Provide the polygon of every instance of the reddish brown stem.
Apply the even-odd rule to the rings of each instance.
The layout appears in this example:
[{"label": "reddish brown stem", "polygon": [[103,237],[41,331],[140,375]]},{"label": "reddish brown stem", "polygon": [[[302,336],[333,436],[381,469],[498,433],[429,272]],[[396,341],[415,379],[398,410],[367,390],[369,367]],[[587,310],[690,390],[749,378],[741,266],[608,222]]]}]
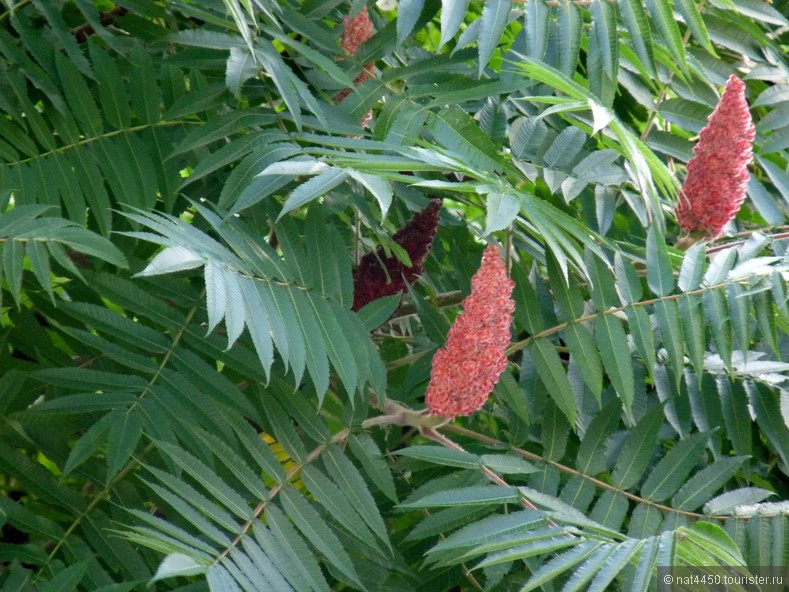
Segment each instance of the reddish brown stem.
[{"label": "reddish brown stem", "polygon": [[[422,433],[425,437],[438,443],[448,448],[462,452],[466,452],[460,445],[443,435],[433,428],[422,428]],[[508,487],[510,485],[488,467],[482,466],[482,472],[491,482],[504,487]],[[535,510],[539,510],[527,499],[521,496],[521,503],[526,509]],[[558,526],[552,520],[548,520],[549,526]]]}]

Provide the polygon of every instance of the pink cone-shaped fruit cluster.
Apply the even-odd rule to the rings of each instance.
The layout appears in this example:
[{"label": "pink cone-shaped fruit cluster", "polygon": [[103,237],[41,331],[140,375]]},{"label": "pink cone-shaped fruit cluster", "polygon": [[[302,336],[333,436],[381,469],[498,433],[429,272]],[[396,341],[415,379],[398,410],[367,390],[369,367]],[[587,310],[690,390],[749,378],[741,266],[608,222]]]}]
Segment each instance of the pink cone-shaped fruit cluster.
[{"label": "pink cone-shaped fruit cluster", "polygon": [[342,48],[351,56],[355,56],[359,46],[372,37],[374,32],[374,27],[369,17],[366,5],[356,16],[352,17],[346,16],[343,21],[344,28],[341,43]]},{"label": "pink cone-shaped fruit cluster", "polygon": [[[346,51],[349,56],[355,56],[359,47],[373,36],[374,32],[374,27],[372,22],[369,17],[366,5],[355,17],[345,16],[343,22],[344,29],[340,43],[342,48]],[[373,77],[374,71],[374,63],[369,63],[364,65],[363,70],[354,80],[354,85],[358,85]],[[350,88],[344,89],[333,98],[336,105],[347,97],[351,92]]]},{"label": "pink cone-shaped fruit cluster", "polygon": [[449,417],[472,414],[483,406],[507,364],[505,350],[510,341],[510,330],[515,304],[511,298],[514,282],[508,277],[505,264],[495,246],[489,245],[485,250],[480,267],[471,280],[471,293],[463,303],[464,309],[450,328],[445,347],[437,352],[433,358],[431,376],[426,395],[427,408],[431,414]]},{"label": "pink cone-shaped fruit cluster", "polygon": [[405,291],[407,287],[406,282],[413,283],[422,272],[424,261],[429,251],[438,227],[441,201],[436,199],[432,201],[420,212],[416,214],[393,236],[393,240],[405,250],[411,261],[411,267],[407,266],[394,256],[388,257],[380,246],[375,253],[368,253],[362,257],[354,274],[354,297],[353,310],[357,311],[370,302],[383,297]]},{"label": "pink cone-shaped fruit cluster", "polygon": [[676,214],[679,225],[685,232],[697,232],[709,239],[717,238],[739,210],[745,196],[749,175],[747,168],[752,158],[752,145],[755,135],[755,131],[748,105],[745,98],[745,83],[733,74],[728,80],[722,98],[708,120],[708,124],[701,132],[692,158],[687,164],[687,174],[676,209]]}]

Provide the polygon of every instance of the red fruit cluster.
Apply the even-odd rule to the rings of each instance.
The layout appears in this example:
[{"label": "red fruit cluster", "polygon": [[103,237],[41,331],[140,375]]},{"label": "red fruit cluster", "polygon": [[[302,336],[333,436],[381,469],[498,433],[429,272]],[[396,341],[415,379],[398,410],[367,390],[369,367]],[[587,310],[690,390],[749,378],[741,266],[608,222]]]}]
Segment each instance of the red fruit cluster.
[{"label": "red fruit cluster", "polygon": [[341,40],[341,47],[351,56],[355,56],[359,46],[372,37],[374,33],[374,27],[369,17],[366,5],[356,16],[352,17],[346,16],[343,21],[344,30]]},{"label": "red fruit cluster", "polygon": [[[360,46],[374,35],[374,27],[369,17],[366,5],[356,16],[352,17],[346,16],[343,21],[344,29],[340,44],[349,56],[355,56]],[[353,81],[356,86],[373,77],[374,71],[374,63],[365,64],[363,70]],[[351,93],[351,88],[346,88],[336,95],[334,99],[335,104],[339,103],[347,97]]]},{"label": "red fruit cluster", "polygon": [[489,245],[485,250],[480,267],[471,280],[471,293],[463,303],[464,310],[456,319],[449,331],[445,347],[438,351],[433,358],[431,376],[426,395],[427,410],[433,414],[452,418],[458,415],[469,415],[483,406],[507,364],[505,350],[510,341],[510,330],[515,304],[510,297],[515,284],[508,276],[505,264],[495,246]]},{"label": "red fruit cluster", "polygon": [[752,145],[755,135],[755,130],[745,95],[745,83],[733,74],[728,80],[722,98],[708,119],[708,123],[701,132],[692,158],[687,164],[687,174],[676,209],[677,222],[684,231],[701,233],[708,239],[716,239],[738,212],[745,197],[749,175],[747,168],[752,158]]},{"label": "red fruit cluster", "polygon": [[424,261],[429,251],[438,226],[441,200],[432,200],[422,211],[416,214],[394,235],[393,240],[405,250],[411,261],[411,267],[407,266],[394,256],[387,257],[381,246],[375,252],[364,255],[354,273],[354,297],[353,310],[357,311],[370,302],[383,297],[405,291],[407,287],[406,282],[413,283],[422,272]]}]

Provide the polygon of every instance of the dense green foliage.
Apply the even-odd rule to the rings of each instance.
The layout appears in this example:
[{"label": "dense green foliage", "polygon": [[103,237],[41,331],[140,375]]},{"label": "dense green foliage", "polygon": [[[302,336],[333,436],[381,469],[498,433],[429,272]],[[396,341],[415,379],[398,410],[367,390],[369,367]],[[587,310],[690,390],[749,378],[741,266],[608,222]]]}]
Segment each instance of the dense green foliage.
[{"label": "dense green foliage", "polygon": [[[789,494],[789,232],[789,25],[787,0],[555,0],[408,0],[368,8],[376,33],[350,57],[339,46],[344,17],[362,10],[365,1],[309,0],[8,0],[0,19],[0,490],[0,586],[18,591],[245,590],[648,590],[657,565],[789,565]],[[502,244],[515,284],[516,313],[508,367],[482,411],[422,435],[414,415],[384,400],[421,410],[432,358],[467,292],[486,240]],[[747,201],[723,238],[679,250],[673,209],[693,143],[731,73],[744,78],[757,132]],[[353,313],[353,264],[379,245],[404,258],[390,237],[435,196],[443,200],[440,225],[421,277],[404,296],[386,297]],[[376,66],[373,77],[353,86],[366,63]]]}]

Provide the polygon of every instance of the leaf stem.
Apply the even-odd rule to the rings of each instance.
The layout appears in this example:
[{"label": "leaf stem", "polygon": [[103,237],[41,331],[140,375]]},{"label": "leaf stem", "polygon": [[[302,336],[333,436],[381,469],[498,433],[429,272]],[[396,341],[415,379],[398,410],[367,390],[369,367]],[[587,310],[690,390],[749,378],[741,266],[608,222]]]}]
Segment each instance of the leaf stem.
[{"label": "leaf stem", "polygon": [[291,467],[283,481],[276,484],[269,490],[267,498],[260,501],[253,511],[252,515],[248,521],[244,523],[235,537],[231,542],[214,560],[213,565],[218,565],[222,560],[230,551],[238,546],[254,524],[260,520],[260,516],[263,512],[270,501],[281,491],[285,484],[289,483],[293,479],[303,470],[303,468],[315,460],[332,445],[340,443],[346,440],[352,433],[350,428],[345,428],[333,435],[329,441],[321,444],[307,454],[304,460]]},{"label": "leaf stem", "polygon": [[[668,79],[666,83],[662,85],[658,95],[654,103],[654,108],[649,113],[646,120],[643,131],[640,137],[641,141],[645,141],[658,115],[661,105],[666,99],[670,85],[674,76],[674,70],[668,72]],[[683,51],[686,49],[690,39],[691,33],[690,29],[687,29],[683,37],[682,42]],[[706,0],[701,0],[697,8],[700,13],[706,1]]]},{"label": "leaf stem", "polygon": [[723,521],[727,520],[728,516],[711,516],[680,510],[654,502],[620,489],[610,484],[585,474],[565,465],[546,459],[539,455],[508,444],[507,443],[463,427],[450,424],[444,427],[445,430],[495,447],[506,447],[511,452],[526,459],[551,465],[561,472],[587,480],[599,488],[608,490],[622,495],[627,498],[642,504],[646,504],[668,513],[673,513],[696,519],[711,518]]},{"label": "leaf stem", "polygon": [[[74,532],[77,527],[99,503],[105,500],[113,490],[116,484],[120,482],[134,469],[141,464],[141,458],[155,448],[155,444],[151,443],[137,456],[133,456],[109,482],[102,491],[95,495],[85,509],[77,516],[54,546],[47,558],[51,561],[69,536]],[[173,338],[172,345],[161,361],[156,372],[140,395],[140,399],[151,391],[151,387],[161,375],[171,356],[178,346],[183,335],[187,332],[192,319],[199,309],[200,305],[195,305],[190,311],[178,332]],[[204,290],[197,301],[201,302],[204,296]],[[131,405],[135,408],[139,403],[139,399]]]},{"label": "leaf stem", "polygon": [[[425,437],[438,443],[448,448],[462,452],[466,452],[462,447],[433,428],[426,428],[421,431]],[[488,467],[482,465],[481,469],[484,475],[492,482],[500,486],[506,487],[510,487],[508,483]],[[538,510],[538,508],[522,495],[520,497],[522,505],[527,509],[534,510]],[[547,524],[553,527],[558,526],[552,520],[548,519]]]},{"label": "leaf stem", "polygon": [[724,282],[677,294],[673,294],[632,303],[617,307],[612,307],[607,310],[586,315],[551,327],[517,342],[510,344],[506,352],[508,356],[528,346],[532,341],[555,334],[572,325],[588,322],[605,315],[616,315],[625,312],[628,308],[645,307],[664,301],[678,300],[686,296],[701,295],[708,291],[724,289],[731,283],[744,283],[754,278],[756,274],[729,282]]}]

